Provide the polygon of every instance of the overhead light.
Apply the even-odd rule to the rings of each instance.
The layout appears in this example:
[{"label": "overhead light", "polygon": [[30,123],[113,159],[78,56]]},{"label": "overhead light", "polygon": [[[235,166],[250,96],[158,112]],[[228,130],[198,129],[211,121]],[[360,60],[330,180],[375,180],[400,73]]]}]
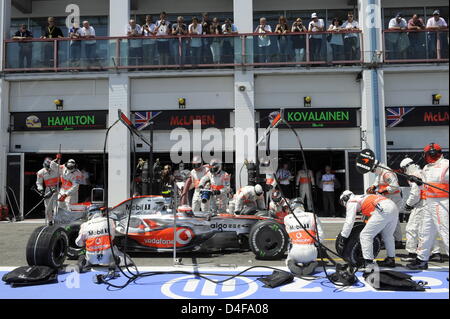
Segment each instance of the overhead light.
[{"label": "overhead light", "polygon": [[304,107],[311,107],[312,98],[309,96],[305,96],[304,99]]},{"label": "overhead light", "polygon": [[186,99],[184,98],[179,98],[178,100],[179,108],[181,109],[185,109],[186,107]]},{"label": "overhead light", "polygon": [[433,94],[432,97],[432,104],[440,104],[440,100],[442,99],[442,95],[440,94]]},{"label": "overhead light", "polygon": [[55,104],[57,110],[63,110],[63,100],[61,99],[56,99],[52,102]]}]

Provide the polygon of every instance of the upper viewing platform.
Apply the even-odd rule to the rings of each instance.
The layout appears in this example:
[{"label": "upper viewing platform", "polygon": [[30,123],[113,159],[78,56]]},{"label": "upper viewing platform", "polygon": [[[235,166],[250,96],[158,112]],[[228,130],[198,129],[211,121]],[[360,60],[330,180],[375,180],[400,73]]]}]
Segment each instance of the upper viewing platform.
[{"label": "upper viewing platform", "polygon": [[[28,72],[65,72],[119,69],[134,71],[144,70],[252,67],[287,67],[361,65],[365,62],[381,64],[430,63],[448,63],[449,36],[448,31],[448,5],[443,7],[444,1],[427,2],[425,7],[418,1],[407,1],[412,7],[405,7],[406,1],[381,1],[381,25],[377,29],[380,46],[375,51],[363,40],[368,33],[358,18],[361,13],[357,1],[348,0],[301,1],[285,0],[274,4],[264,0],[253,1],[253,17],[244,25],[236,16],[240,2],[230,0],[220,4],[215,1],[197,0],[188,5],[169,0],[165,3],[145,1],[130,1],[130,14],[126,14],[125,23],[116,25],[110,14],[110,0],[103,0],[92,3],[82,0],[77,4],[72,4],[67,1],[41,0],[0,0],[4,3],[11,2],[11,16],[3,15],[11,22],[6,26],[8,36],[3,39],[2,58],[2,71],[7,73]],[[43,16],[46,11],[51,17]]]}]

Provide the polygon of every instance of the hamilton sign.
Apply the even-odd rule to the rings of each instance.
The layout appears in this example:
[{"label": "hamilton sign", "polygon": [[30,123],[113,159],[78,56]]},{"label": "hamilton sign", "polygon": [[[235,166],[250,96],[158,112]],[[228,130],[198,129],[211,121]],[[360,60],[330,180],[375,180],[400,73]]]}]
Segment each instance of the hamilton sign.
[{"label": "hamilton sign", "polygon": [[106,128],[107,118],[107,111],[90,111],[68,112],[60,111],[62,112],[53,112],[13,113],[11,114],[13,126],[12,131],[28,131],[63,130],[81,130],[104,129]]}]

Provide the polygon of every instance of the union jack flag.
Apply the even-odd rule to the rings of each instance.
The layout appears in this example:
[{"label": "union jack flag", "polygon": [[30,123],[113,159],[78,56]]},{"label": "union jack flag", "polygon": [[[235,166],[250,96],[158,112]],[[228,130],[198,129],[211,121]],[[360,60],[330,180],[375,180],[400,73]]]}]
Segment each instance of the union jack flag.
[{"label": "union jack flag", "polygon": [[137,130],[142,130],[146,128],[155,117],[156,117],[163,112],[160,111],[156,111],[152,112],[134,112],[134,124]]},{"label": "union jack flag", "polygon": [[403,117],[414,109],[414,107],[393,107],[391,108],[387,108],[386,111],[386,115],[387,127],[394,127],[401,123],[403,121]]}]

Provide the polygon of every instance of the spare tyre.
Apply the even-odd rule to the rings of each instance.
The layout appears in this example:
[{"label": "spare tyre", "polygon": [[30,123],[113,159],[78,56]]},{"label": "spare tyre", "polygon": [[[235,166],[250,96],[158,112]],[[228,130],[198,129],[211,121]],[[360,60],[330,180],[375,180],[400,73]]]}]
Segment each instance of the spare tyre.
[{"label": "spare tyre", "polygon": [[54,268],[60,268],[66,259],[69,241],[66,231],[60,226],[41,226],[33,231],[28,241],[26,249],[26,257],[28,265],[32,266],[36,265],[41,266],[48,266]]},{"label": "spare tyre", "polygon": [[[364,223],[355,223],[344,247],[342,251],[339,251],[337,247],[336,248],[337,252],[347,261],[359,267],[363,265],[364,263],[360,241],[360,232],[364,229],[365,225]],[[374,237],[373,246],[374,257],[376,258],[379,253],[381,249],[381,244],[382,240],[380,234]]]},{"label": "spare tyre", "polygon": [[68,236],[69,246],[68,245],[67,255],[67,259],[72,260],[78,260],[79,257],[84,254],[84,248],[80,247],[75,244],[75,241],[79,234],[79,232],[82,222],[78,222],[71,224],[64,227],[65,230]]},{"label": "spare tyre", "polygon": [[283,225],[273,220],[261,220],[252,227],[249,236],[249,244],[252,251],[255,255],[256,259],[265,260],[274,260],[283,258],[289,243],[289,237]]}]

